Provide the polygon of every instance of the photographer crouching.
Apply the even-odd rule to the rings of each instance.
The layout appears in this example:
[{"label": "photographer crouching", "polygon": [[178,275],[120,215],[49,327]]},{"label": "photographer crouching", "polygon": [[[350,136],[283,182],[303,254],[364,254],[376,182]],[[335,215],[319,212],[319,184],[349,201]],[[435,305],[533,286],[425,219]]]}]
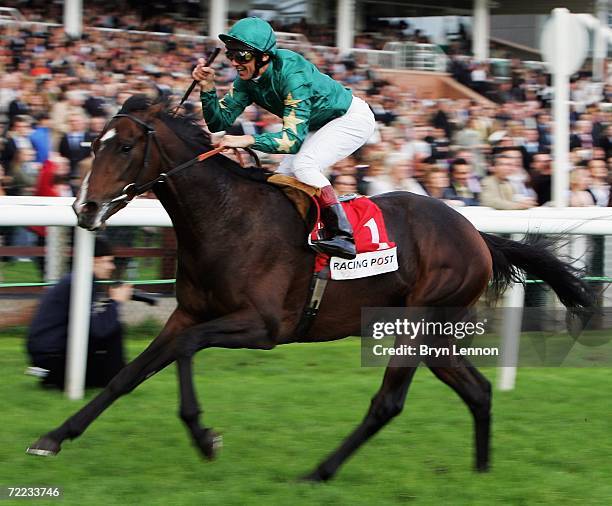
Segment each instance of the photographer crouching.
[{"label": "photographer crouching", "polygon": [[[119,316],[120,305],[130,300],[133,295],[133,286],[125,284],[111,285],[94,282],[110,280],[115,269],[114,257],[110,246],[104,239],[96,238],[93,264],[94,284],[91,309],[86,380],[86,387],[104,387],[124,365],[123,332]],[[64,389],[69,313],[72,275],[68,274],[45,293],[33,319],[27,338],[27,350],[32,364],[40,374],[43,386]]]}]

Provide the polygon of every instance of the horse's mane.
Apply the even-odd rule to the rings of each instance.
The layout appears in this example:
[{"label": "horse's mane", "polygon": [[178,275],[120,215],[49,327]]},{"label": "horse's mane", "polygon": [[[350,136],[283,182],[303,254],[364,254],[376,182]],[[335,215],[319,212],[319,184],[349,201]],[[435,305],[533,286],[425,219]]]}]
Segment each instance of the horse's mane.
[{"label": "horse's mane", "polygon": [[[177,113],[165,96],[153,99],[143,94],[136,94],[127,99],[120,110],[119,114],[130,114],[136,112],[146,112],[152,107],[161,104],[160,110],[154,115],[161,120],[189,147],[197,154],[211,149],[211,137],[192,117]],[[227,158],[230,163],[225,164],[225,167],[241,177],[261,182],[265,182],[269,176],[274,173],[258,167],[243,167]]]},{"label": "horse's mane", "polygon": [[167,98],[163,97],[152,99],[146,95],[142,94],[138,94],[130,97],[125,101],[119,113],[129,114],[135,112],[144,112],[157,105],[162,104],[160,110],[155,116],[162,120],[180,139],[197,152],[201,152],[210,149],[211,145],[211,139],[209,134],[191,117],[175,112]]}]

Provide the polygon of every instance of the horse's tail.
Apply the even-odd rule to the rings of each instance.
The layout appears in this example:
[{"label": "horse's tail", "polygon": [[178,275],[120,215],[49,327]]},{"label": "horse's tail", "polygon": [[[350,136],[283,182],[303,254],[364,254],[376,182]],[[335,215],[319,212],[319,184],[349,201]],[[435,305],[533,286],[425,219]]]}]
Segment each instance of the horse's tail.
[{"label": "horse's tail", "polygon": [[529,236],[524,240],[520,242],[484,233],[480,233],[487,245],[493,261],[493,276],[491,288],[495,296],[499,296],[511,282],[521,282],[520,270],[546,282],[554,291],[565,306],[571,308],[581,308],[593,310],[596,304],[596,294],[585,282],[578,277],[579,271],[568,263],[559,260],[553,253],[553,245],[551,241],[540,236]]}]

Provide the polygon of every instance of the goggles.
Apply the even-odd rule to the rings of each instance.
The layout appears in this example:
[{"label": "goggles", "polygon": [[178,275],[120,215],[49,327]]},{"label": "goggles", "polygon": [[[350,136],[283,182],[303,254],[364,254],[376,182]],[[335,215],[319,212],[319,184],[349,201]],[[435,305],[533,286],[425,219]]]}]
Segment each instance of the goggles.
[{"label": "goggles", "polygon": [[226,56],[229,60],[234,61],[240,64],[244,64],[249,62],[255,58],[255,54],[251,51],[247,50],[231,50],[227,49],[226,52]]}]

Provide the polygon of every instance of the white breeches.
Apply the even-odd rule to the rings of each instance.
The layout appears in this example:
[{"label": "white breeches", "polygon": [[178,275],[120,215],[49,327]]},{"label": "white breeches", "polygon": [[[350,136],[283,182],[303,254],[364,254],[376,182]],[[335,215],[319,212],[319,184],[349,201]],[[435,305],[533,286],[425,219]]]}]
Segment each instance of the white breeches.
[{"label": "white breeches", "polygon": [[375,130],[375,122],[374,115],[365,101],[358,97],[353,96],[351,105],[344,115],[331,121],[315,132],[309,133],[298,152],[294,155],[285,155],[280,163],[277,173],[292,175],[302,182],[315,187],[320,188],[330,185],[329,179],[323,174],[324,170],[353,153],[369,139]]}]

